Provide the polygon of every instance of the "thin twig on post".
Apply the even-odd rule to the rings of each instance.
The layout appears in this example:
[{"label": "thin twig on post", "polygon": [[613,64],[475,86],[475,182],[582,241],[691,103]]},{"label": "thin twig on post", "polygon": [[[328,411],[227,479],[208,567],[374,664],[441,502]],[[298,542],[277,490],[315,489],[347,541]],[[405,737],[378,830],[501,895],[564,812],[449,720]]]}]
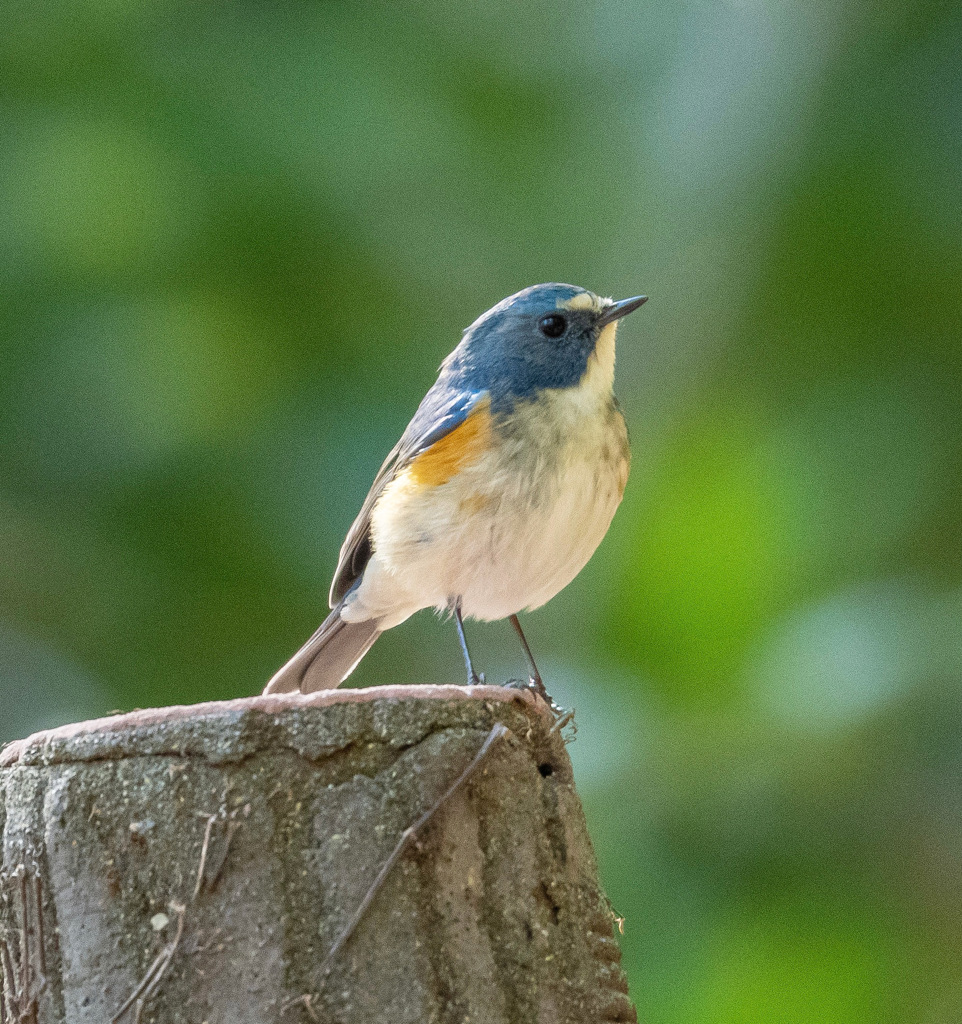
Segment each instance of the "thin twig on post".
[{"label": "thin twig on post", "polygon": [[367,892],[350,920],[332,945],[319,971],[322,980],[327,974],[333,961],[352,935],[386,879],[408,845],[444,804],[448,801],[473,774],[487,755],[495,742],[508,732],[505,726],[499,723],[492,728],[481,747],[468,765],[435,803],[417,819],[415,823],[403,832],[397,844],[382,866]]},{"label": "thin twig on post", "polygon": [[202,845],[199,863],[194,890],[191,898],[191,902],[196,901],[200,893],[203,886],[205,870],[212,831],[217,819],[217,815],[209,815],[206,825]]},{"label": "thin twig on post", "polygon": [[[450,800],[471,777],[489,753],[494,744],[510,731],[503,724],[497,723],[492,728],[479,749],[469,763],[445,791],[412,825],[405,829],[391,853],[385,861],[349,921],[336,938],[317,972],[318,983],[322,986],[337,956],[351,938],[376,896],[407,847],[431,820],[445,803]],[[313,1009],[314,995],[302,995],[290,1001],[282,1009],[283,1013],[299,1004],[303,1005],[314,1021],[318,1019]]]},{"label": "thin twig on post", "polygon": [[179,917],[174,939],[158,955],[136,988],[111,1019],[111,1024],[117,1024],[136,1003],[135,1021],[139,1021],[143,1006],[147,1000],[156,990],[170,966],[179,946],[183,933],[187,908],[180,904],[171,906]]},{"label": "thin twig on post", "polygon": [[177,928],[174,938],[157,956],[137,986],[111,1019],[111,1024],[117,1024],[135,1006],[134,1023],[138,1024],[145,1004],[156,991],[163,980],[181,943],[188,909],[195,904],[201,894],[215,885],[226,862],[233,837],[242,824],[231,817],[227,824],[224,853],[211,879],[205,882],[205,875],[213,829],[220,816],[226,812],[223,808],[220,814],[208,814],[203,837],[193,892],[187,905],[172,903],[171,907],[178,916]]},{"label": "thin twig on post", "polygon": [[[26,864],[20,864],[14,871],[0,876],[3,882],[10,884],[18,901],[20,925],[15,946],[8,937],[0,937],[0,1023],[9,1024],[35,1024],[39,1010],[39,1000],[47,986],[45,958],[45,937],[43,927],[41,882],[38,870],[28,871]],[[34,963],[35,954],[38,962]]]}]

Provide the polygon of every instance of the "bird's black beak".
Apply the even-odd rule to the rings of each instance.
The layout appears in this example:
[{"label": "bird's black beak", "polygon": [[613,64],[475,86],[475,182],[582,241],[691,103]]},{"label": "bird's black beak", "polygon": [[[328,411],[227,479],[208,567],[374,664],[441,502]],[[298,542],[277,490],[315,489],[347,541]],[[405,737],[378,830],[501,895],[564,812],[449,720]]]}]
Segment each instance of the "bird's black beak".
[{"label": "bird's black beak", "polygon": [[618,301],[609,306],[602,311],[598,324],[603,327],[629,314],[637,309],[647,301],[648,296],[638,296]]}]

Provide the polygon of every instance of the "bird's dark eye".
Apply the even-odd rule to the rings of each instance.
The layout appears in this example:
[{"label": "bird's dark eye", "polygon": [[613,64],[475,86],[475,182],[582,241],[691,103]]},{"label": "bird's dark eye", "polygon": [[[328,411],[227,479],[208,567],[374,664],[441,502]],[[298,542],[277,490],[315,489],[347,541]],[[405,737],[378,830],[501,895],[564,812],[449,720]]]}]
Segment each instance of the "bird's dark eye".
[{"label": "bird's dark eye", "polygon": [[563,316],[556,314],[550,314],[540,319],[538,323],[539,328],[543,334],[550,338],[558,338],[563,334],[567,326],[566,320]]}]

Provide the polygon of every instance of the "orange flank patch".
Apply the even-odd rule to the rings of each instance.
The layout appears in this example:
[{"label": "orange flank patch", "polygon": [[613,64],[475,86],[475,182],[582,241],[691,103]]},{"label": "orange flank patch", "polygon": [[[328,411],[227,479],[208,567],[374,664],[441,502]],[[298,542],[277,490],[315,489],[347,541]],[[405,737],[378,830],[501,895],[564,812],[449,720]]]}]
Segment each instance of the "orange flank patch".
[{"label": "orange flank patch", "polygon": [[489,449],[491,434],[490,402],[486,401],[480,405],[459,425],[414,459],[408,468],[406,474],[413,484],[426,487],[438,486],[447,482],[463,468],[475,462]]}]

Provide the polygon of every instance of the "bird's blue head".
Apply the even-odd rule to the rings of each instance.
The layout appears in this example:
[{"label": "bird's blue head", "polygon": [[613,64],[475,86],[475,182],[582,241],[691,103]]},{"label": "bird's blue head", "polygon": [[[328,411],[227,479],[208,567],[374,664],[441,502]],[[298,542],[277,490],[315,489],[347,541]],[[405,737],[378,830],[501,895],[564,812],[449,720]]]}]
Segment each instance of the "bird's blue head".
[{"label": "bird's blue head", "polygon": [[[592,362],[609,361],[612,375],[614,362],[614,336],[617,320],[638,308],[647,298],[640,296],[616,302],[570,284],[548,283],[530,287],[508,297],[479,317],[465,332],[463,340],[445,362],[444,373],[456,376],[461,384],[491,394],[493,412],[511,409],[516,401],[532,398],[544,389],[574,388],[584,381]],[[610,376],[607,367],[601,367],[600,373]]]}]

